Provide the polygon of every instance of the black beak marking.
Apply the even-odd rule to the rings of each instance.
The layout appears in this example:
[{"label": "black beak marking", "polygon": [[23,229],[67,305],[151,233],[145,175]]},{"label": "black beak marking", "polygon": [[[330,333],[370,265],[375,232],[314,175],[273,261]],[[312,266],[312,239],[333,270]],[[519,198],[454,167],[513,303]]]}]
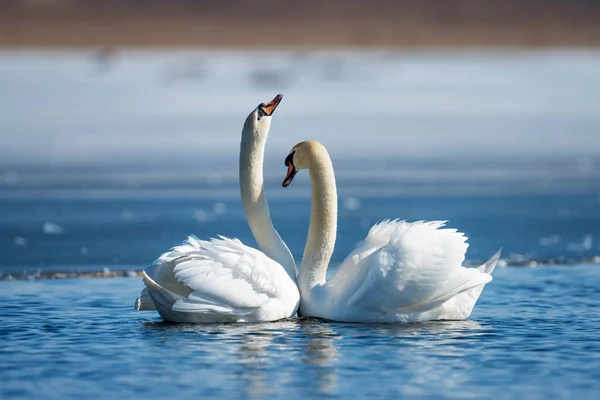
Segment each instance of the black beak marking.
[{"label": "black beak marking", "polygon": [[283,187],[287,187],[291,183],[297,172],[297,171],[294,165],[293,166],[294,151],[293,151],[286,157],[285,162],[285,166],[289,168],[288,169],[286,176],[282,184]]},{"label": "black beak marking", "polygon": [[293,160],[295,152],[296,151],[292,151],[286,158],[284,163],[287,168],[290,164],[291,165],[293,166]]}]

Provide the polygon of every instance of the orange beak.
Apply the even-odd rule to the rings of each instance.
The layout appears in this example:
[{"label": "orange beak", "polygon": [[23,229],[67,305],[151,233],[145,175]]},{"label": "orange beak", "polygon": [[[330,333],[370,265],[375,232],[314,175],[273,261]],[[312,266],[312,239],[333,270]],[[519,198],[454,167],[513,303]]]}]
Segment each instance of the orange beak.
[{"label": "orange beak", "polygon": [[264,104],[262,107],[262,109],[267,116],[271,116],[281,101],[283,97],[283,95],[282,94],[278,94],[273,100],[268,103]]}]

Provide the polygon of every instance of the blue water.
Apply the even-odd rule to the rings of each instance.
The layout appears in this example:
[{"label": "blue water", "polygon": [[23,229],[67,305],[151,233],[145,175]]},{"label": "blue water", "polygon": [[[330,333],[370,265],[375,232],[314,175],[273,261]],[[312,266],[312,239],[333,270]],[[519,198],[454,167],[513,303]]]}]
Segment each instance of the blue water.
[{"label": "blue water", "polygon": [[[533,268],[496,268],[493,281],[487,285],[469,321],[400,325],[358,325],[296,320],[264,324],[205,326],[163,324],[155,312],[134,312],[133,302],[143,286],[140,278],[1,281],[0,289],[0,398],[160,398],[176,396],[180,398],[303,398],[310,397],[355,398],[373,397],[450,398],[593,398],[600,388],[600,345],[597,339],[600,317],[597,301],[600,295],[600,268],[596,265],[569,265]],[[139,269],[190,233],[206,238],[222,232],[253,244],[239,201],[224,196],[220,199],[154,198],[5,199],[0,201],[0,230],[4,244],[2,273],[16,275],[41,271],[85,271],[103,269]],[[443,197],[373,197],[341,199],[339,234],[333,264],[340,261],[378,218],[408,215],[414,219],[446,218],[470,236],[469,259],[486,258],[503,245],[507,258],[525,255],[538,259],[563,256],[566,260],[599,254],[594,238],[600,237],[600,212],[596,195],[472,196]],[[310,199],[273,197],[270,203],[273,220],[299,261],[306,233]],[[13,241],[13,237],[27,238],[25,242]]]},{"label": "blue water", "polygon": [[[239,238],[245,243],[255,245],[245,219],[240,200],[223,195],[217,199],[206,198],[152,199],[129,198],[33,199],[0,199],[0,240],[3,244],[0,273],[9,274],[34,273],[38,271],[141,268],[192,233],[203,239],[219,234]],[[600,199],[594,195],[559,195],[475,196],[471,195],[427,197],[341,197],[338,236],[333,263],[340,262],[366,234],[374,223],[385,218],[406,218],[410,220],[449,220],[448,225],[466,233],[469,238],[468,258],[474,260],[487,259],[502,246],[505,258],[525,257],[533,259],[563,258],[566,262],[600,254]],[[300,263],[308,228],[310,201],[307,197],[285,198],[276,196],[278,192],[298,194],[309,192],[308,188],[294,187],[287,189],[272,187],[270,202],[271,214],[275,225]]]},{"label": "blue water", "polygon": [[138,278],[0,282],[0,340],[0,398],[74,398],[280,398],[301,399],[309,397],[362,398],[368,397],[541,399],[546,398],[595,398],[600,388],[600,345],[597,333],[600,328],[600,312],[596,304],[600,291],[600,267],[578,266],[543,268],[507,268],[496,270],[494,282],[487,284],[470,321],[417,324],[368,325],[329,323],[307,320],[293,320],[263,324],[201,326],[165,324],[153,313],[133,312],[132,301],[142,286]]},{"label": "blue water", "polygon": [[[41,53],[33,52],[0,52],[0,350],[0,398],[148,398],[464,398],[595,398],[600,390],[599,312],[600,266],[580,261],[600,255],[600,74],[599,51],[338,53],[123,52],[100,68],[90,52]],[[558,261],[563,264],[536,268],[498,267],[468,321],[401,325],[351,325],[301,319],[266,324],[199,326],[165,324],[154,312],[135,313],[133,303],[143,286],[140,278],[33,280],[37,273],[140,269],[191,233],[205,239],[221,233],[254,245],[241,208],[237,183],[237,155],[241,125],[249,110],[282,91],[285,96],[274,117],[265,158],[266,189],[275,225],[299,263],[308,227],[310,196],[306,174],[299,173],[291,187],[283,190],[284,158],[296,142],[310,138],[325,142],[333,158],[340,198],[338,239],[332,263],[339,263],[375,222],[384,218],[446,220],[469,237],[468,260],[485,260],[501,247],[508,264],[525,260]],[[8,281],[11,276],[32,280]]]}]

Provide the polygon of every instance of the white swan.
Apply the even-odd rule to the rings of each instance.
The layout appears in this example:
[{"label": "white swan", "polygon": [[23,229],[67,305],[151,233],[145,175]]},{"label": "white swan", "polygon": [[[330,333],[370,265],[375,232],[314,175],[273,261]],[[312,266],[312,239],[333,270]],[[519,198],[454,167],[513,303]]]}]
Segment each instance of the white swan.
[{"label": "white swan", "polygon": [[501,253],[496,253],[487,263],[478,268],[466,268],[462,266],[468,245],[465,236],[453,229],[441,229],[445,223],[440,221],[410,223],[396,220],[387,220],[373,226],[365,239],[342,263],[332,278],[326,281],[326,271],[335,245],[337,224],[337,196],[333,167],[326,149],[322,144],[310,140],[295,145],[285,160],[288,171],[283,183],[284,188],[290,184],[298,170],[308,169],[312,187],[311,217],[308,237],[301,266],[297,280],[301,295],[300,315],[347,322],[403,322],[433,320],[460,320],[468,318],[485,284],[492,280],[491,274]]},{"label": "white swan", "polygon": [[296,269],[293,257],[273,226],[264,193],[263,176],[264,149],[271,122],[271,115],[282,99],[282,95],[278,95],[271,102],[257,106],[246,119],[242,133],[239,170],[241,194],[243,204],[251,231],[262,251],[246,246],[236,239],[221,238],[204,241],[191,236],[181,245],[164,254],[142,273],[146,287],[135,303],[138,310],[156,309],[165,321],[199,323],[272,321],[295,316],[299,302],[299,294],[295,281]]}]

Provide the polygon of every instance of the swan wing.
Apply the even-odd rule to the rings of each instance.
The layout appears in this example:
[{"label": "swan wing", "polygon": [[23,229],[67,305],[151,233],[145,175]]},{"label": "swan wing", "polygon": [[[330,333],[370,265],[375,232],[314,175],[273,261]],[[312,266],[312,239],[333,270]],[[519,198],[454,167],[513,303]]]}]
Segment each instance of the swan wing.
[{"label": "swan wing", "polygon": [[[295,284],[287,274],[282,266],[258,250],[245,245],[238,240],[222,237],[204,242],[191,235],[183,244],[162,255],[145,273],[145,282],[152,293],[153,286],[158,285],[166,297],[172,311],[179,313],[213,314],[221,316],[249,316],[266,311],[262,308],[270,305],[277,308],[276,313],[292,307],[291,315],[276,316],[282,318],[292,316],[295,312],[294,296],[298,302],[299,295]],[[157,296],[152,296],[156,303]]]},{"label": "swan wing", "polygon": [[453,229],[442,229],[446,221],[415,222],[411,223],[395,220],[384,222],[373,227],[363,242],[342,264],[339,271],[330,281],[331,286],[339,285],[338,292],[344,291],[348,307],[354,307],[371,313],[385,315],[425,311],[438,306],[457,294],[490,281],[492,276],[476,268],[466,268],[462,267],[468,245],[465,235]]},{"label": "swan wing", "polygon": [[351,252],[339,266],[335,274],[329,282],[335,284],[345,280],[354,275],[358,264],[365,258],[388,243],[393,232],[404,224],[404,221],[386,219],[374,225],[369,231],[365,239],[356,246],[355,250]]}]

